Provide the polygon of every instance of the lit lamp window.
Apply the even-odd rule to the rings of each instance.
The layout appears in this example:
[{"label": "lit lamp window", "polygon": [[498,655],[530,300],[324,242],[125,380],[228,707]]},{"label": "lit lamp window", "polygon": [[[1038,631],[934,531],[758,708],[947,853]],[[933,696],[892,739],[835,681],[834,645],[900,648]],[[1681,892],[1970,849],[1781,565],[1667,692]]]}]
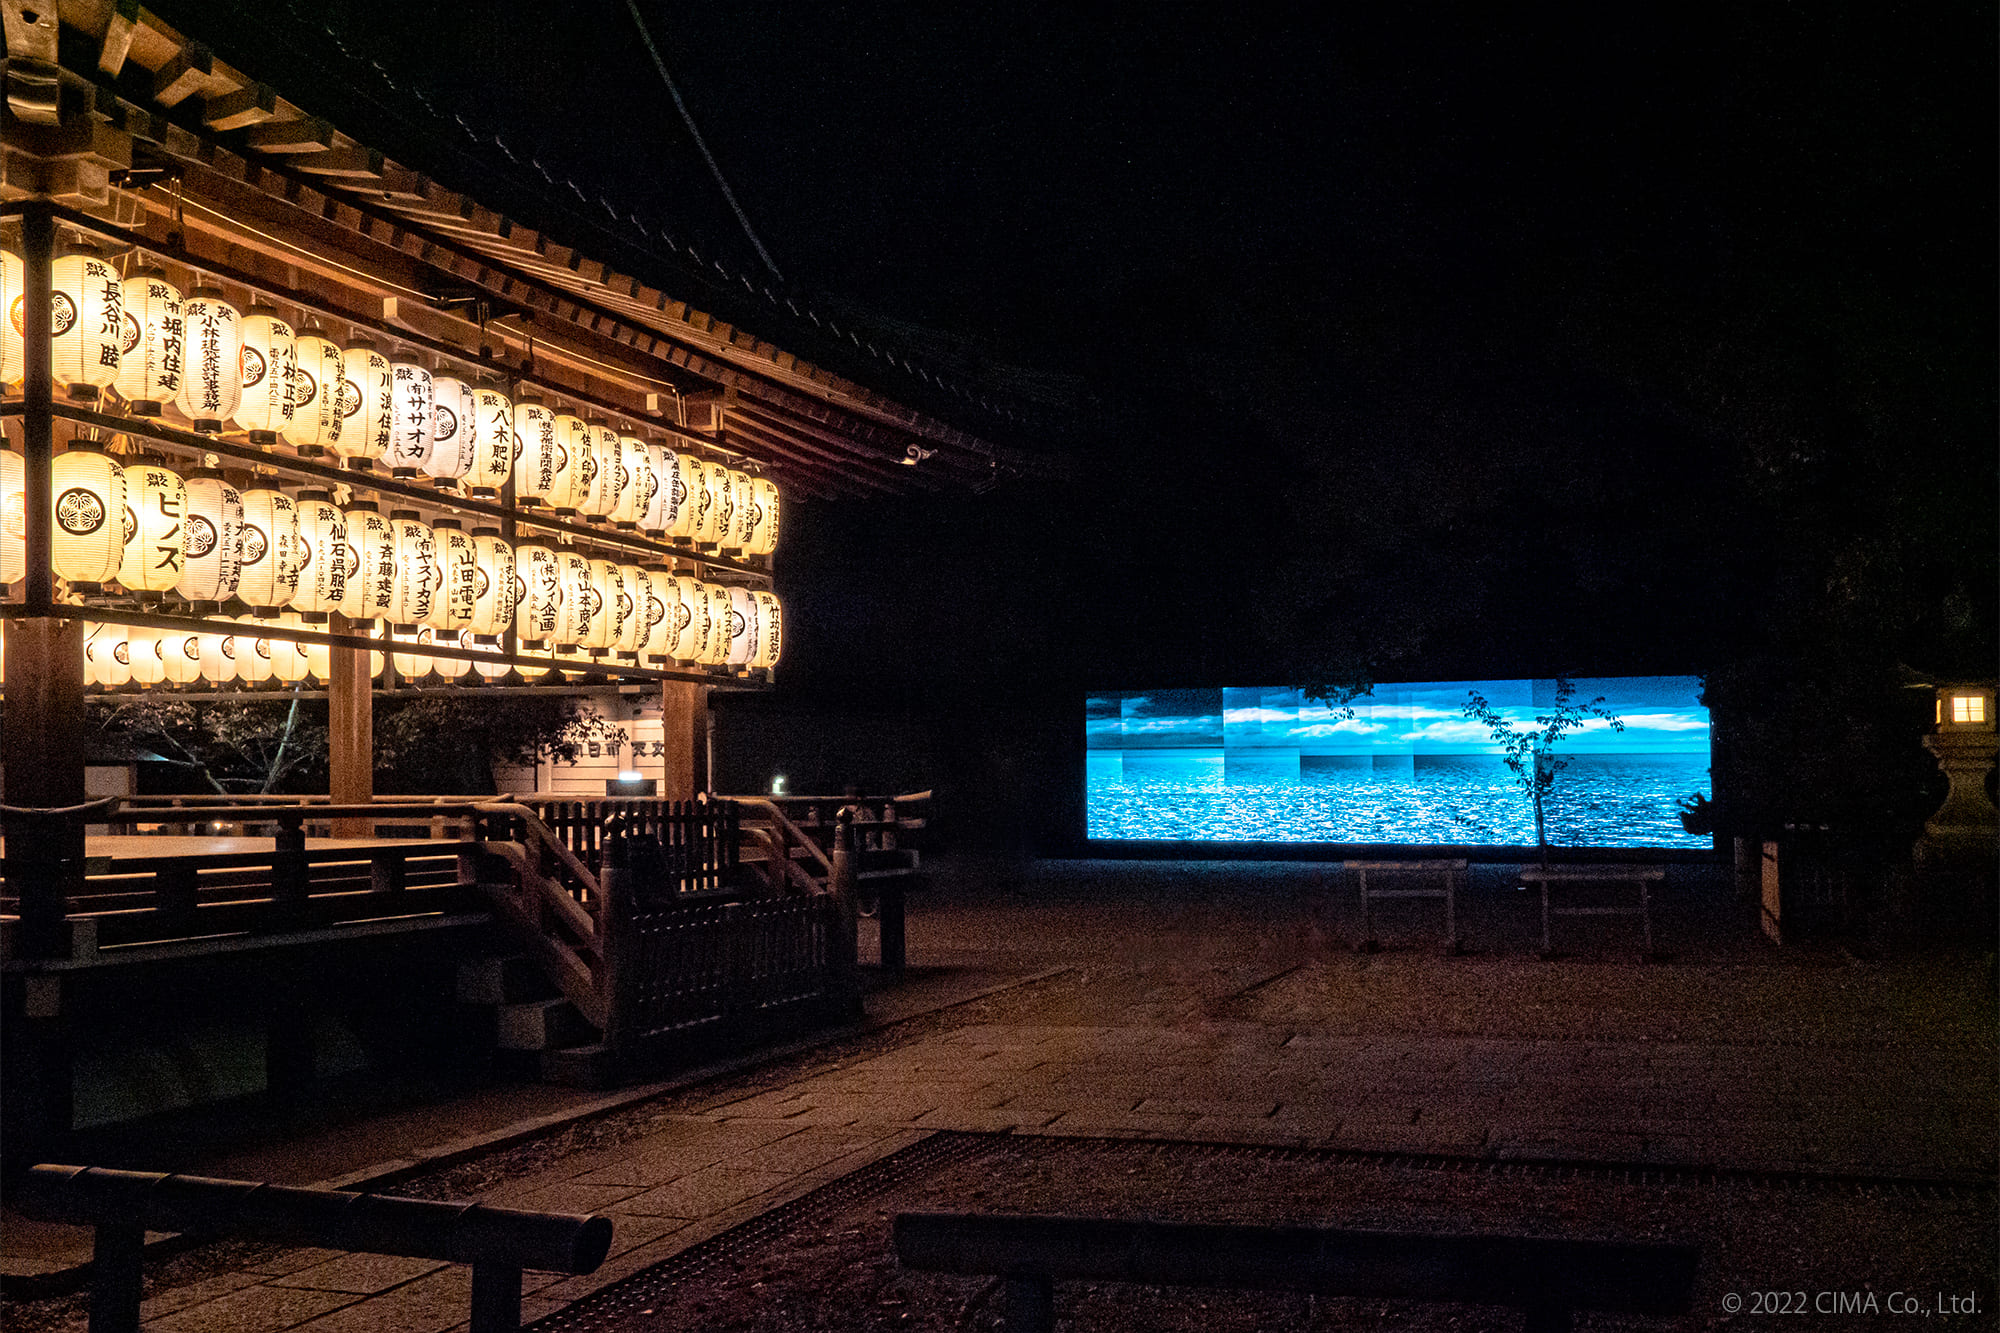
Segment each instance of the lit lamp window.
[{"label": "lit lamp window", "polygon": [[371,471],[378,459],[387,457],[395,421],[395,395],[391,362],[368,340],[350,342],[343,350],[343,426],[332,448],[350,470]]},{"label": "lit lamp window", "polygon": [[185,320],[180,291],[158,269],[142,267],[123,283],[123,325],[119,369],[114,386],[136,416],[158,416],[165,404],[177,398],[185,362]]},{"label": "lit lamp window", "polygon": [[294,327],[272,308],[254,305],[242,318],[240,328],[240,399],[233,418],[254,443],[274,445],[294,414],[294,385],[297,359]]},{"label": "lit lamp window", "polygon": [[1950,729],[1991,730],[1994,723],[1992,700],[1986,693],[1953,688],[1941,693],[1939,698],[1938,719],[1940,726]]},{"label": "lit lamp window", "polygon": [[296,506],[290,497],[275,489],[255,488],[242,492],[243,517],[240,532],[241,555],[236,596],[264,619],[274,617],[296,594],[299,579],[298,530]]},{"label": "lit lamp window", "polygon": [[537,643],[553,640],[562,626],[562,563],[552,549],[538,545],[523,545],[515,551],[517,582],[516,634],[521,641]]},{"label": "lit lamp window", "polygon": [[434,383],[432,372],[413,358],[395,360],[390,367],[393,389],[393,416],[387,444],[380,461],[390,468],[394,477],[408,479],[424,475],[431,456]]},{"label": "lit lamp window", "polygon": [[589,639],[598,617],[600,591],[593,583],[593,561],[580,553],[566,549],[558,552],[561,588],[560,602],[554,639],[558,648],[565,652],[583,647]]},{"label": "lit lamp window", "polygon": [[235,680],[238,674],[236,659],[236,637],[232,635],[204,633],[197,636],[201,678],[213,684],[220,685]]},{"label": "lit lamp window", "polygon": [[517,581],[514,550],[493,527],[474,529],[472,536],[475,568],[475,595],[469,630],[483,644],[495,643],[514,619]]},{"label": "lit lamp window", "polygon": [[213,469],[199,469],[187,477],[187,538],[184,574],[174,588],[180,596],[193,604],[197,614],[216,611],[221,601],[235,595],[239,575],[240,533],[243,511],[241,494]]},{"label": "lit lamp window", "polygon": [[768,591],[758,591],[755,596],[759,611],[760,627],[760,652],[751,662],[752,667],[768,670],[776,667],[781,654],[782,642],[782,606],[776,595]]},{"label": "lit lamp window", "polygon": [[237,410],[241,394],[241,315],[218,288],[198,287],[182,301],[186,335],[186,363],[175,403],[197,432],[218,433]]},{"label": "lit lamp window", "polygon": [[434,526],[437,571],[439,584],[427,622],[443,636],[455,637],[472,624],[478,593],[477,551],[473,540],[454,519],[442,518]]},{"label": "lit lamp window", "polygon": [[315,331],[301,331],[294,338],[292,414],[281,430],[283,439],[305,457],[317,457],[336,450],[345,424],[345,356],[337,343]]},{"label": "lit lamp window", "polygon": [[20,256],[10,250],[0,250],[0,312],[4,312],[6,318],[0,318],[0,383],[17,384],[24,378],[25,294],[25,266]]},{"label": "lit lamp window", "polygon": [[623,435],[618,442],[620,461],[626,478],[610,517],[616,527],[627,530],[635,529],[650,503],[659,483],[653,471],[652,455],[645,442],[635,436]]},{"label": "lit lamp window", "polygon": [[51,490],[53,504],[52,563],[57,576],[68,581],[76,592],[95,593],[118,575],[125,543],[126,480],[124,470],[94,445],[78,443],[53,460]]},{"label": "lit lamp window", "polygon": [[602,421],[591,421],[587,427],[590,465],[588,481],[578,487],[579,511],[587,518],[598,521],[610,521],[629,484],[630,478],[617,431]]},{"label": "lit lamp window", "polygon": [[57,258],[52,265],[51,374],[53,382],[75,400],[94,403],[117,378],[124,333],[122,283],[112,264],[87,249],[74,249]]},{"label": "lit lamp window", "polygon": [[354,621],[372,621],[387,615],[395,599],[396,555],[394,533],[390,523],[369,500],[350,505],[344,512],[348,566],[339,608],[341,615]]},{"label": "lit lamp window", "polygon": [[161,466],[146,464],[127,468],[126,540],[118,576],[119,584],[145,602],[158,600],[159,595],[176,587],[185,571],[187,534],[186,517],[188,496],[186,482],[178,473]]},{"label": "lit lamp window", "polygon": [[482,382],[473,387],[472,431],[473,461],[465,479],[470,494],[475,497],[489,498],[498,495],[511,474],[516,453],[514,427],[514,406],[506,393],[493,384]]},{"label": "lit lamp window", "polygon": [[525,507],[556,507],[558,478],[567,486],[566,463],[558,447],[555,414],[536,397],[524,396],[512,404],[514,453],[520,471],[515,483],[517,503]]},{"label": "lit lamp window", "polygon": [[25,543],[25,462],[9,441],[8,447],[0,451],[0,585],[11,585],[24,577],[26,568]]},{"label": "lit lamp window", "polygon": [[408,633],[429,620],[440,583],[435,532],[415,510],[395,510],[389,515],[395,541],[396,570],[393,599],[386,613],[387,618],[398,631]]},{"label": "lit lamp window", "polygon": [[338,610],[345,592],[347,572],[346,518],[326,490],[302,490],[297,501],[299,568],[298,585],[289,605],[301,613],[304,624],[326,624],[330,612]]},{"label": "lit lamp window", "polygon": [[474,438],[475,434],[476,398],[472,387],[460,379],[440,372],[433,375],[433,405],[431,450],[423,469],[440,487],[453,484],[471,472],[475,455]]},{"label": "lit lamp window", "polygon": [[557,413],[554,418],[554,434],[557,447],[556,469],[550,486],[551,506],[558,514],[578,513],[596,473],[596,461],[591,451],[591,429],[583,419],[571,413]]}]

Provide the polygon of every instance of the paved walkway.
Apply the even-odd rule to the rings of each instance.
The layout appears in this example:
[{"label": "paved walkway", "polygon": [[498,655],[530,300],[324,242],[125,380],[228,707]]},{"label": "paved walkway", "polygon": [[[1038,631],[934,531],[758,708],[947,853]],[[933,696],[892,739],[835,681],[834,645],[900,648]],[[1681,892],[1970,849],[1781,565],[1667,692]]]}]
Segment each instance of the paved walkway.
[{"label": "paved walkway", "polygon": [[[963,1006],[629,1108],[557,1143],[531,1144],[416,1182],[422,1193],[473,1195],[524,1207],[608,1212],[618,1221],[613,1259],[589,1278],[532,1278],[525,1314],[533,1318],[940,1129],[1315,1144],[1388,1151],[1990,1179],[1995,1165],[1996,1050],[1990,964],[1978,959],[1861,962],[1833,948],[1773,951],[1723,887],[1684,872],[1663,893],[1661,939],[1676,961],[1645,964],[1615,926],[1577,936],[1574,957],[1548,963],[1527,952],[1539,922],[1522,896],[1490,883],[1463,906],[1474,957],[1438,957],[1422,907],[1384,920],[1383,937],[1408,946],[1369,956],[1350,950],[1358,918],[1338,881],[1295,868],[1047,865],[1025,890],[974,879],[916,904],[910,921],[913,959],[1059,973]],[[274,1251],[183,1286],[162,1271],[147,1325],[162,1330],[444,1330],[465,1319],[468,1275],[453,1266],[306,1251]]]}]

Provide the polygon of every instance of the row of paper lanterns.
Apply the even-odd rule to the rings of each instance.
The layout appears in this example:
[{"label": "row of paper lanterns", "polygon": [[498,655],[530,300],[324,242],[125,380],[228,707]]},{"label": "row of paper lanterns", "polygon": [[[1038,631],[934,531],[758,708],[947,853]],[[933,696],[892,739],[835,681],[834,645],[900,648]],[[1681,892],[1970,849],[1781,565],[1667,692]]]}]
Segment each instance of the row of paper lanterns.
[{"label": "row of paper lanterns", "polygon": [[[289,610],[317,625],[335,611],[354,621],[385,621],[401,632],[469,633],[492,640],[513,627],[520,642],[644,656],[648,661],[770,666],[776,661],[776,601],[771,598],[768,634],[753,611],[748,646],[709,643],[709,619],[726,614],[733,594],[739,616],[755,594],[662,569],[591,556],[572,548],[508,544],[492,526],[467,530],[450,517],[427,524],[417,510],[382,510],[367,499],[340,508],[326,490],[237,489],[211,469],[184,476],[160,464],[121,465],[87,445],[58,455],[52,465],[53,571],[80,591],[95,591],[114,581],[146,602],[172,593],[203,612],[232,599],[267,617]],[[11,450],[0,453],[0,582],[14,582],[25,574],[23,463]]]},{"label": "row of paper lanterns", "polygon": [[[297,329],[268,306],[239,312],[216,287],[197,287],[185,296],[160,271],[144,269],[123,280],[108,261],[86,250],[71,250],[52,264],[52,377],[56,386],[75,400],[94,400],[113,389],[136,415],[158,415],[171,405],[201,433],[240,428],[256,443],[290,443],[303,456],[335,455],[352,471],[386,467],[394,477],[464,485],[473,496],[496,496],[513,474],[518,504],[659,536],[763,555],[775,551],[779,525],[778,491],[773,482],[549,406],[529,392],[514,400],[496,384],[470,382],[410,358],[392,358],[364,339],[341,346],[319,332]],[[24,375],[24,267],[18,255],[0,251],[0,383],[16,383]]]},{"label": "row of paper lanterns", "polygon": [[[329,682],[331,646],[272,637],[258,631],[272,625],[310,629],[295,613],[272,621],[239,616],[242,633],[136,628],[87,622],[84,643],[84,683],[101,688],[241,684]],[[525,666],[432,655],[423,649],[445,643],[471,651],[498,654],[500,648],[467,630],[453,636],[424,626],[412,633],[388,633],[386,650],[370,652],[370,676],[379,678],[389,663],[404,681],[419,681],[429,675],[455,682],[473,674],[492,682],[518,671],[524,679],[575,676],[601,669],[601,663],[565,660],[549,647],[522,651],[535,662]],[[717,665],[774,666],[780,653],[781,614],[775,594],[708,585],[708,604],[693,606],[696,621],[705,627],[702,659]]]}]

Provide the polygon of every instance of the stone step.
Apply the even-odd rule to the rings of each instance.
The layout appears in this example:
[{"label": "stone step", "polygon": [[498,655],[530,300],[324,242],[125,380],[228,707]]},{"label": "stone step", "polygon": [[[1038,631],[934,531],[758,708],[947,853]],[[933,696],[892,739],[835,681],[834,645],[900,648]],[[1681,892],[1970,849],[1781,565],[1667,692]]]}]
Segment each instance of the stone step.
[{"label": "stone step", "polygon": [[496,1035],[498,1047],[503,1050],[546,1052],[560,1048],[584,1044],[594,1039],[598,1034],[567,999],[553,998],[520,1003],[503,1004],[496,1007]]}]

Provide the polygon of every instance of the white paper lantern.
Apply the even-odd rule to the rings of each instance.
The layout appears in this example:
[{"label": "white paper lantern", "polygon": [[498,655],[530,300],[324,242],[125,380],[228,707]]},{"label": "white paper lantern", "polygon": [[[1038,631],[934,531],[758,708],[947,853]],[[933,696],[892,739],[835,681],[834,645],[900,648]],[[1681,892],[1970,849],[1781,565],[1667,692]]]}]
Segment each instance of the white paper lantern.
[{"label": "white paper lantern", "polygon": [[[455,681],[464,678],[471,670],[473,663],[467,659],[440,656],[431,658],[431,665],[434,672],[443,679]],[[439,643],[466,649],[474,647],[470,631],[466,630],[453,634],[438,633],[434,640]]]},{"label": "white paper lantern", "polygon": [[718,666],[726,665],[739,629],[734,623],[734,608],[728,586],[706,582],[703,587],[709,603],[709,617],[710,629],[707,650],[702,659],[704,665]]},{"label": "white paper lantern", "polygon": [[196,604],[198,609],[213,609],[223,600],[235,594],[239,576],[240,530],[243,514],[241,494],[213,470],[197,470],[187,478],[187,536],[185,573],[175,587],[180,596]]},{"label": "white paper lantern", "polygon": [[516,635],[520,641],[537,643],[553,640],[562,624],[561,607],[562,602],[561,563],[555,551],[541,545],[523,545],[515,551],[517,586]]},{"label": "white paper lantern", "polygon": [[127,664],[130,670],[130,681],[143,687],[159,686],[166,678],[165,663],[161,648],[161,631],[135,627],[128,630],[127,643]]},{"label": "white paper lantern", "polygon": [[124,334],[122,282],[112,264],[90,251],[74,250],[57,257],[52,266],[51,378],[55,386],[77,401],[95,401],[117,378]]},{"label": "white paper lantern", "polygon": [[503,391],[495,385],[480,383],[473,388],[472,433],[473,462],[465,478],[471,496],[490,497],[500,493],[512,473],[516,452],[514,426],[514,405]]},{"label": "white paper lantern", "polygon": [[665,655],[679,663],[697,662],[706,643],[707,600],[701,593],[699,580],[688,574],[671,575],[662,588],[668,624],[661,634]]},{"label": "white paper lantern", "polygon": [[518,472],[516,479],[516,500],[524,507],[556,508],[560,488],[568,485],[567,459],[557,440],[556,414],[536,398],[525,397],[513,404],[513,433]]},{"label": "white paper lantern", "polygon": [[55,574],[71,583],[78,591],[93,592],[117,576],[123,555],[127,498],[124,470],[101,451],[89,445],[75,445],[53,460],[51,490],[53,503],[52,560]]},{"label": "white paper lantern", "polygon": [[186,363],[175,403],[199,433],[218,433],[237,410],[241,395],[241,315],[218,288],[197,287],[182,302],[186,333]]},{"label": "white paper lantern", "polygon": [[236,679],[238,675],[236,656],[237,636],[214,633],[203,633],[198,636],[200,670],[202,678],[212,684],[220,685]]},{"label": "white paper lantern", "polygon": [[487,638],[499,636],[514,623],[517,582],[515,553],[513,547],[499,536],[498,530],[489,527],[475,529],[472,536],[475,555],[476,593],[470,628],[473,634]]},{"label": "white paper lantern", "polygon": [[750,554],[770,555],[775,552],[780,531],[781,503],[779,488],[767,478],[757,477],[753,485],[753,503],[756,508],[755,524]]},{"label": "white paper lantern", "polygon": [[439,485],[449,484],[466,476],[474,462],[476,397],[471,386],[459,378],[439,373],[433,376],[433,407],[431,448],[423,470]]},{"label": "white paper lantern", "polygon": [[114,384],[134,415],[159,416],[165,404],[176,399],[186,361],[185,321],[180,290],[157,269],[141,268],[123,283],[123,327],[119,371]]},{"label": "white paper lantern", "polygon": [[0,250],[0,311],[4,311],[6,317],[0,320],[0,383],[17,384],[24,378],[25,292],[25,267],[22,258],[11,250]]},{"label": "white paper lantern", "polygon": [[[304,645],[288,639],[273,638],[269,640],[274,677],[282,684],[296,684],[305,680],[310,670]],[[297,613],[286,613],[278,620],[286,628],[301,628]]]},{"label": "white paper lantern", "polygon": [[132,678],[129,638],[131,631],[121,626],[108,626],[98,640],[100,648],[96,669],[100,684],[109,689],[116,689],[129,683]]},{"label": "white paper lantern", "polygon": [[609,516],[619,529],[635,529],[651,501],[658,484],[653,469],[652,455],[645,442],[636,436],[624,435],[619,440],[620,463],[627,479]]},{"label": "white paper lantern", "polygon": [[[510,663],[496,661],[492,662],[479,661],[473,664],[475,672],[484,680],[490,683],[504,679],[516,670]],[[496,645],[478,645],[482,651],[497,655],[501,649]]]},{"label": "white paper lantern", "polygon": [[[390,660],[401,680],[414,683],[430,673],[434,660],[428,655],[406,650],[391,653]],[[410,648],[427,647],[432,643],[434,631],[430,626],[420,626],[410,630],[396,630],[390,635],[392,643]]]},{"label": "white paper lantern", "polygon": [[704,504],[706,467],[702,459],[685,450],[676,455],[679,488],[669,533],[671,537],[688,542],[695,541],[699,526],[699,516]]},{"label": "white paper lantern", "polygon": [[632,564],[619,565],[625,604],[611,648],[626,659],[635,661],[646,639],[650,625],[647,605],[655,599],[651,586],[651,575],[645,568]]},{"label": "white paper lantern", "polygon": [[368,340],[357,340],[343,348],[343,424],[338,439],[330,443],[333,451],[343,459],[350,470],[371,471],[377,460],[387,455],[396,418],[396,409],[393,374],[390,361]]},{"label": "white paper lantern", "polygon": [[261,686],[272,680],[275,670],[273,658],[274,648],[271,640],[262,636],[262,625],[256,618],[246,616],[234,618],[243,628],[233,636],[238,678],[251,687]]},{"label": "white paper lantern", "polygon": [[297,592],[300,574],[299,537],[296,506],[290,497],[275,489],[255,488],[242,492],[241,556],[236,596],[255,611],[273,612],[290,603]]},{"label": "white paper lantern", "polygon": [[308,676],[324,685],[330,683],[331,675],[330,667],[331,655],[331,646],[321,643],[310,643],[301,645],[305,657]]},{"label": "white paper lantern", "polygon": [[386,616],[395,598],[396,556],[394,532],[388,519],[381,514],[373,502],[362,501],[345,509],[347,569],[339,610],[344,617],[357,621],[371,621]]},{"label": "white paper lantern", "polygon": [[759,639],[756,603],[750,590],[740,587],[730,587],[728,591],[730,606],[730,644],[724,659],[726,664],[733,667],[747,667],[758,651]]},{"label": "white paper lantern", "polygon": [[760,615],[760,653],[750,662],[753,667],[769,670],[775,668],[781,655],[782,647],[783,617],[782,604],[775,594],[767,590],[760,590],[755,595]]},{"label": "white paper lantern", "polygon": [[685,495],[685,483],[681,479],[679,455],[663,444],[648,444],[648,455],[654,477],[655,487],[638,522],[641,531],[654,536],[671,536],[681,508],[675,494]]},{"label": "white paper lantern", "polygon": [[25,540],[25,462],[9,441],[8,447],[0,451],[0,584],[12,584],[25,577],[26,565]]},{"label": "white paper lantern", "polygon": [[594,602],[594,612],[589,628],[582,641],[584,646],[595,655],[610,650],[622,634],[625,621],[630,617],[632,601],[626,586],[622,567],[616,562],[604,559],[591,559],[591,584]]},{"label": "white paper lantern", "polygon": [[127,468],[126,540],[118,576],[121,585],[144,598],[173,589],[185,573],[188,528],[186,523],[188,494],[185,480],[173,470],[150,463]]},{"label": "white paper lantern", "polygon": [[387,444],[379,459],[397,478],[413,478],[424,474],[431,455],[434,402],[434,379],[431,371],[413,359],[399,358],[391,363],[394,414]]},{"label": "white paper lantern", "polygon": [[440,582],[435,534],[432,528],[423,522],[416,511],[396,510],[390,516],[395,542],[396,569],[393,598],[385,615],[400,632],[410,632],[430,618]]},{"label": "white paper lantern", "polygon": [[101,685],[96,660],[99,650],[96,640],[105,627],[94,622],[86,621],[84,625],[82,650],[83,670],[83,679],[86,687]]},{"label": "white paper lantern", "polygon": [[727,468],[722,463],[699,459],[694,461],[690,483],[690,500],[694,508],[693,538],[699,545],[710,546],[717,544],[727,501]]},{"label": "white paper lantern", "polygon": [[200,645],[200,635],[191,632],[169,631],[161,634],[159,648],[166,683],[181,686],[193,684],[202,679]]},{"label": "white paper lantern", "polygon": [[294,338],[292,413],[281,432],[284,440],[295,447],[301,456],[314,457],[336,450],[347,421],[345,397],[345,357],[339,345],[316,331],[301,331]]},{"label": "white paper lantern", "polygon": [[240,354],[241,392],[234,419],[254,443],[275,444],[294,414],[294,392],[297,358],[294,327],[268,306],[254,306],[242,317]]},{"label": "white paper lantern", "polygon": [[346,547],[346,518],[325,490],[302,490],[297,501],[300,564],[298,585],[289,605],[301,612],[305,624],[326,624],[328,613],[339,609],[345,593],[348,563]]},{"label": "white paper lantern", "polygon": [[677,630],[676,599],[671,573],[662,566],[644,566],[643,608],[636,614],[639,624],[637,653],[641,662],[650,665],[664,665],[671,657],[672,639]]},{"label": "white paper lantern", "polygon": [[444,635],[453,637],[470,627],[475,611],[479,587],[476,546],[471,536],[464,532],[456,520],[443,518],[434,526],[438,587],[427,622]]},{"label": "white paper lantern", "polygon": [[561,592],[554,640],[559,650],[565,653],[585,646],[598,619],[600,591],[595,585],[593,561],[574,550],[564,549],[557,552]]},{"label": "white paper lantern", "polygon": [[577,508],[582,515],[591,520],[609,521],[629,481],[617,431],[601,421],[591,421],[586,425],[588,466],[587,477],[579,477],[577,489]]},{"label": "white paper lantern", "polygon": [[575,514],[579,512],[595,475],[596,460],[592,451],[592,430],[582,418],[570,413],[558,412],[554,419],[555,440],[558,446],[558,467],[551,488],[551,506],[560,514]]}]

